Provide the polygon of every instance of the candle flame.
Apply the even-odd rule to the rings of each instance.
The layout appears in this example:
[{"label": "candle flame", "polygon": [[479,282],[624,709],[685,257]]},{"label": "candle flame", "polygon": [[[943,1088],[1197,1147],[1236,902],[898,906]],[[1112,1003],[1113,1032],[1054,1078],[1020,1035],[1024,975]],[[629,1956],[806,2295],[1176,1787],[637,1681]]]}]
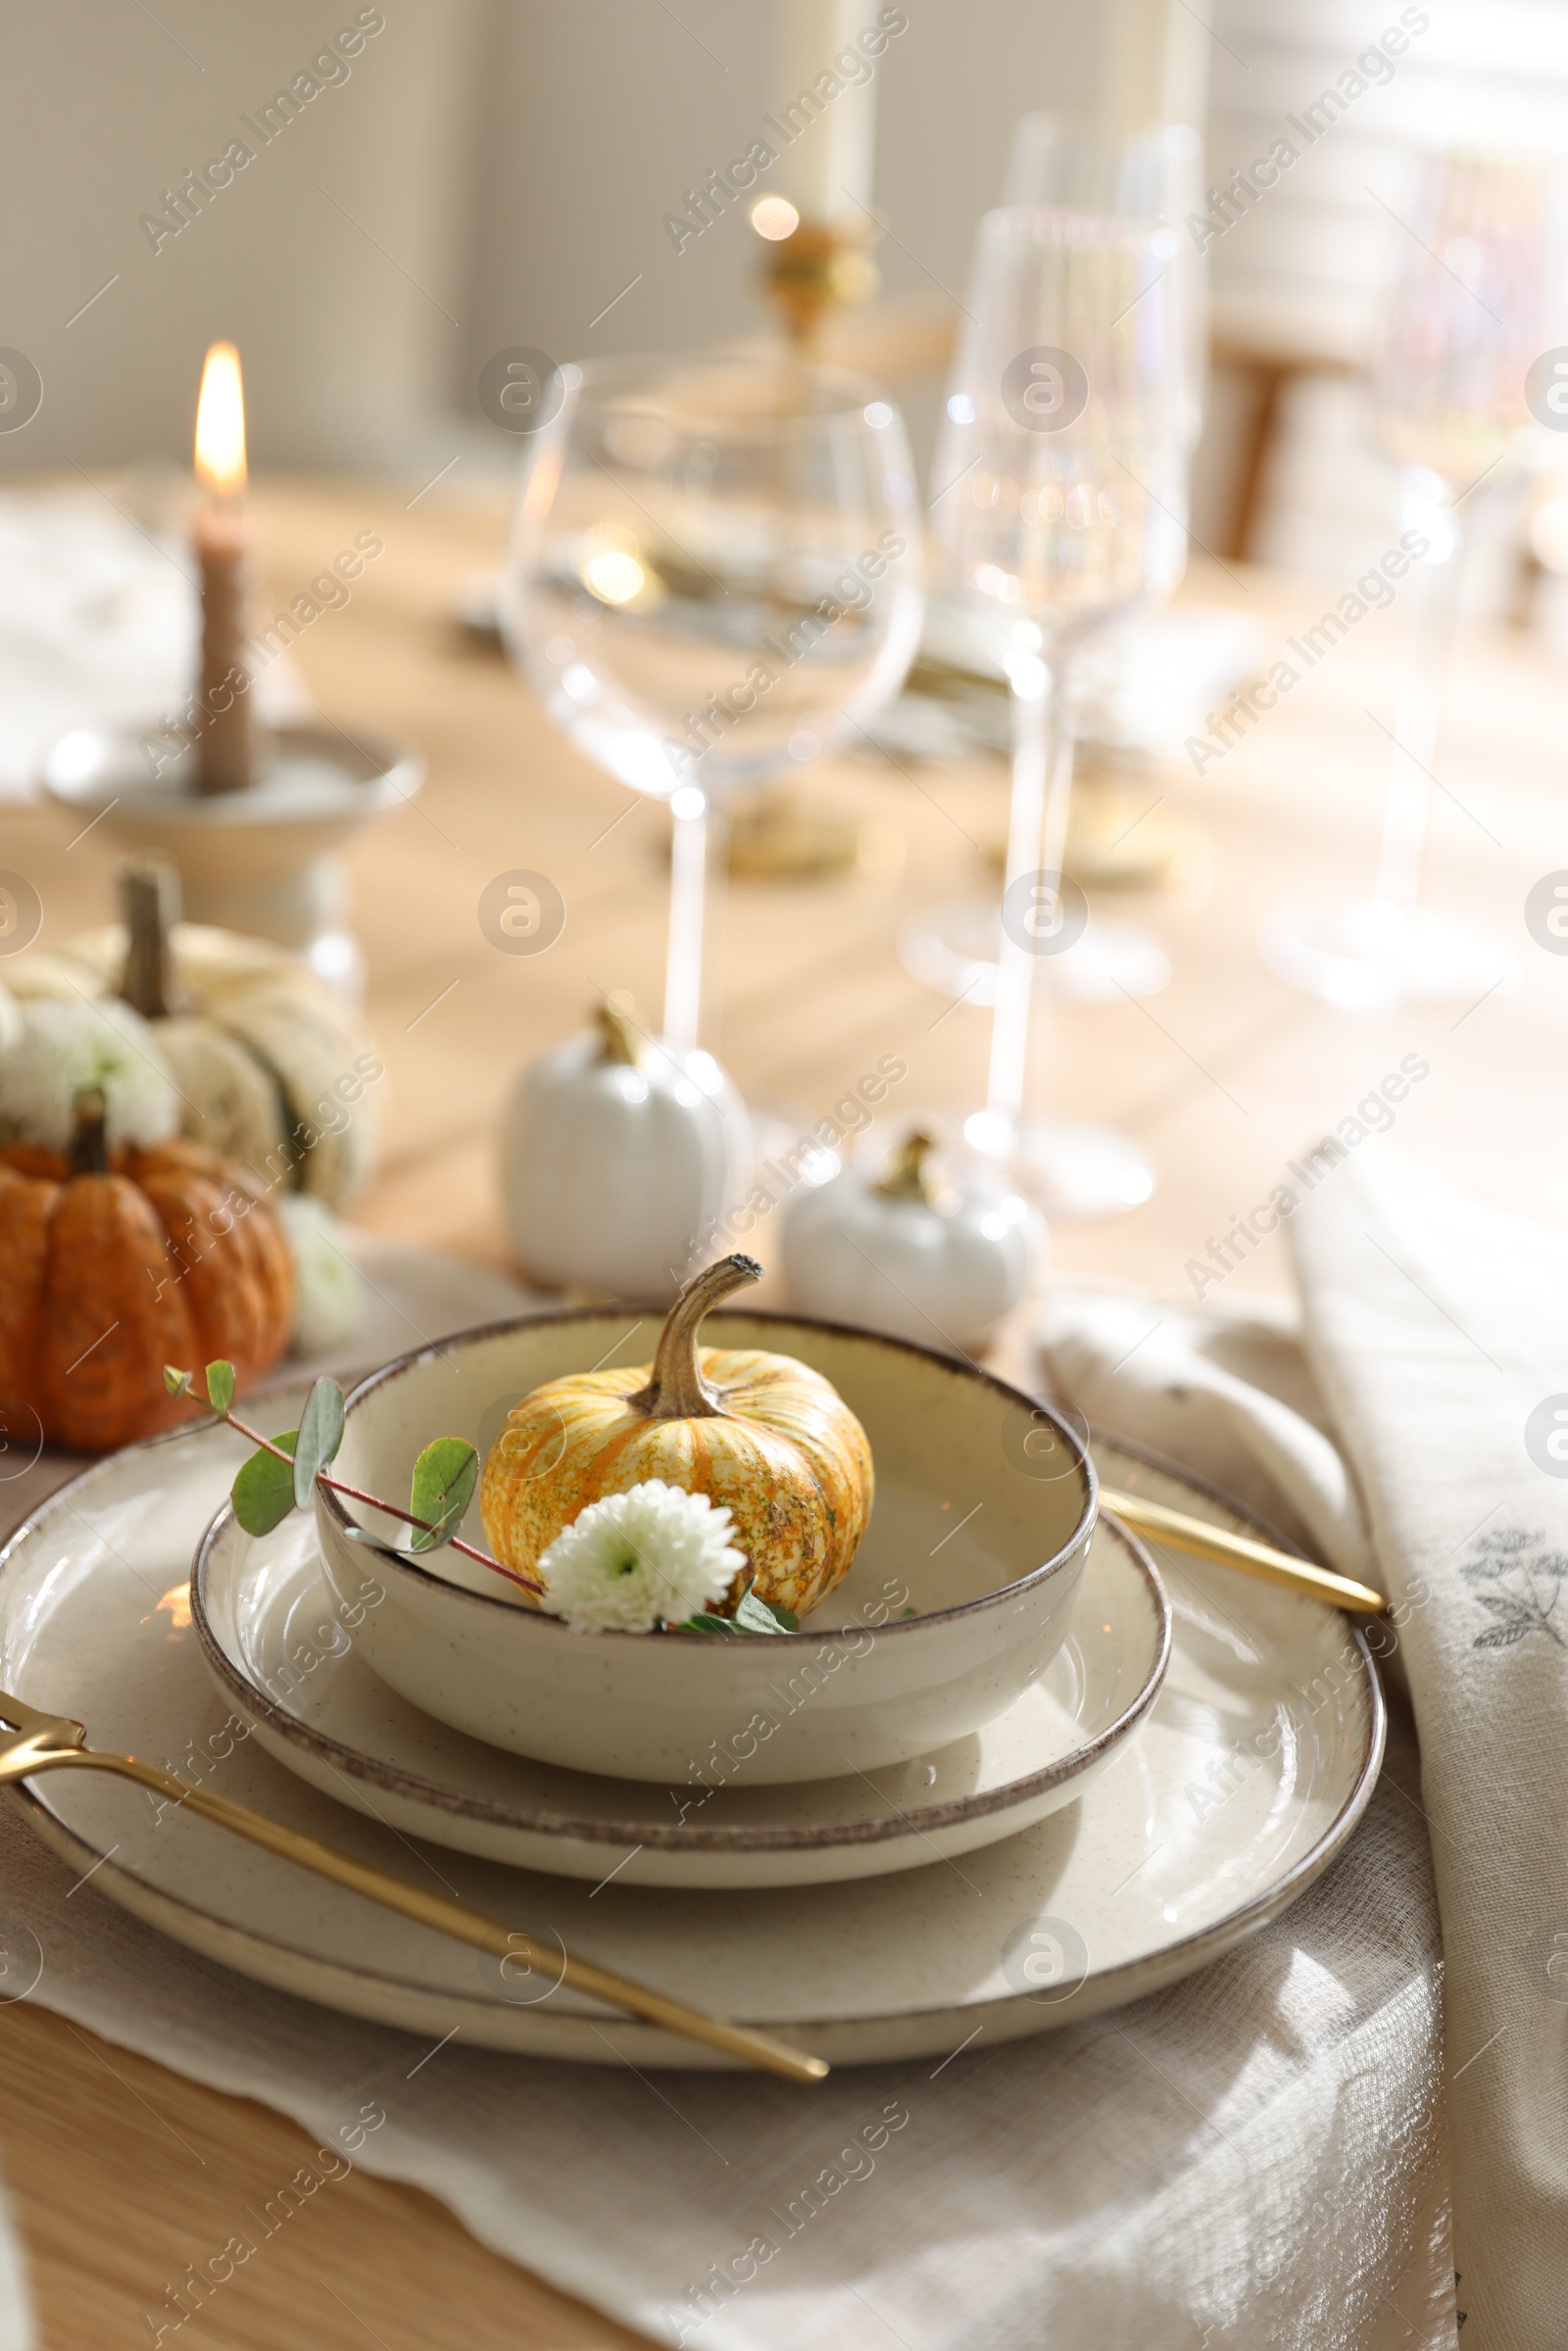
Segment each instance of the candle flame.
[{"label": "candle flame", "polygon": [[195,467],[200,480],[215,493],[232,495],[245,488],[247,476],[242,384],[239,358],[232,342],[219,342],[210,347],[206,356],[198,404],[195,437]]},{"label": "candle flame", "polygon": [[753,229],[767,241],[782,241],[792,236],[800,223],[800,214],[793,204],[781,197],[768,196],[762,198],[753,207],[750,217]]}]

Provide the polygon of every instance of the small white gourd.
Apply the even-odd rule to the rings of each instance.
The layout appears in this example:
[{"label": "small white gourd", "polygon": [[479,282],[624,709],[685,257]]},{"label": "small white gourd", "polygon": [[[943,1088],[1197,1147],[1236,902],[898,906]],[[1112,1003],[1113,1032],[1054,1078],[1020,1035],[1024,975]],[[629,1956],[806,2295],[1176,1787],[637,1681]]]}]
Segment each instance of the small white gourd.
[{"label": "small white gourd", "polygon": [[521,1073],[507,1108],[503,1141],[503,1185],[510,1231],[525,1271],[542,1284],[648,1301],[672,1298],[706,1253],[705,1244],[741,1192],[752,1158],[749,1123],[742,1098],[707,1053],[680,1053],[639,1030],[627,999],[613,997],[597,1006],[597,1029],[548,1053]]},{"label": "small white gourd", "polygon": [[804,1312],[866,1327],[937,1348],[979,1349],[1029,1290],[1037,1217],[1018,1197],[933,1190],[924,1168],[934,1146],[931,1136],[916,1131],[907,1138],[877,1180],[852,1165],[819,1187],[798,1193],[785,1213],[782,1255],[793,1305]]}]

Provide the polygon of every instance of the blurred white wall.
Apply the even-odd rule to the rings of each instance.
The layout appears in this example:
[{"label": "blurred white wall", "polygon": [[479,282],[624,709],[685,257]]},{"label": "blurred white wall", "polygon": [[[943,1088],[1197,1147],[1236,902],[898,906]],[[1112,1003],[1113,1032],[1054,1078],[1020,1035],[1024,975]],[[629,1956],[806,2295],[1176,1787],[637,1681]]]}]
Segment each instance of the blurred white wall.
[{"label": "blurred white wall", "polygon": [[[710,340],[756,326],[756,238],[731,215],[677,253],[661,221],[707,171],[742,150],[781,93],[770,71],[778,0],[384,0],[373,11],[331,0],[154,0],[150,14],[129,0],[5,0],[0,184],[12,231],[0,343],[24,351],[44,376],[44,407],[24,431],[0,435],[0,471],[119,465],[153,454],[187,463],[201,352],[216,335],[232,335],[245,361],[254,461],[260,466],[432,470],[461,450],[466,466],[512,465],[516,445],[482,418],[472,394],[480,365],[497,348],[524,342],[563,358]],[[1098,97],[1100,27],[1093,11],[1062,0],[903,0],[910,24],[879,60],[877,200],[891,225],[877,256],[889,294],[959,295],[978,215],[1000,195],[1012,123],[1031,107],[1086,112]],[[266,145],[243,125],[359,16],[385,19],[346,69]],[[140,218],[235,137],[259,150],[190,223],[153,248]]]},{"label": "blurred white wall", "polygon": [[[187,460],[201,354],[214,336],[232,334],[245,359],[254,461],[261,467],[398,470],[423,479],[460,456],[452,485],[515,462],[515,443],[479,414],[473,389],[484,359],[509,344],[538,345],[560,359],[733,337],[758,327],[757,242],[733,212],[676,252],[662,222],[710,168],[742,150],[782,96],[773,63],[781,0],[1,0],[0,187],[10,221],[0,336],[42,371],[44,406],[24,431],[0,433],[0,475]],[[1568,0],[1428,0],[1395,79],[1367,95],[1209,255],[1219,328],[1354,357],[1365,348],[1392,223],[1375,203],[1412,140],[1535,136],[1568,115]],[[909,23],[877,62],[877,202],[889,224],[877,256],[887,296],[957,303],[979,214],[1001,194],[1013,123],[1037,107],[1081,120],[1128,95],[1160,0],[901,0]],[[1179,24],[1211,24],[1210,181],[1251,156],[1400,13],[1404,0],[1202,0]],[[1290,403],[1259,548],[1288,566],[1334,573],[1382,523],[1387,486],[1353,381],[1304,383]],[[1238,391],[1220,375],[1198,472],[1199,536],[1220,544],[1232,496]],[[259,150],[195,219],[153,250],[141,219],[237,136]],[[384,22],[269,144],[246,125],[357,18]],[[896,374],[923,465],[939,386]]]},{"label": "blurred white wall", "polygon": [[[187,462],[202,351],[214,336],[233,335],[245,358],[255,459],[264,465],[381,465],[408,458],[454,379],[462,330],[449,322],[471,235],[472,180],[467,166],[488,13],[480,0],[386,6],[384,25],[267,146],[241,122],[296,80],[338,28],[354,26],[357,0],[269,0],[264,10],[194,0],[155,0],[151,16],[127,0],[8,0],[3,16],[6,70],[0,105],[0,186],[10,221],[1,343],[23,349],[44,376],[44,407],[26,429],[0,437],[3,468],[107,466],[158,453]],[[258,150],[203,213],[154,250],[140,218],[235,138]]]}]

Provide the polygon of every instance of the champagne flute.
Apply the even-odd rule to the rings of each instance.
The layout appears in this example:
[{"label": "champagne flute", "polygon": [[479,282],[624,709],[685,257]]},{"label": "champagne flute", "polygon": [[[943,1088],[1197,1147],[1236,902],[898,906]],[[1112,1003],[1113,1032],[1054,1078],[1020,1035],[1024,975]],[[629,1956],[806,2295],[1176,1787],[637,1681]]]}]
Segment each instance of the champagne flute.
[{"label": "champagne flute", "polygon": [[1180,316],[1166,236],[1150,221],[1048,208],[1004,208],[983,220],[970,300],[934,469],[931,527],[948,576],[1009,680],[1013,727],[1012,800],[986,1107],[964,1120],[964,1137],[1057,1215],[1079,1218],[1125,1209],[1148,1198],[1154,1178],[1147,1158],[1130,1140],[1099,1127],[1023,1116],[1036,975],[1081,938],[1089,916],[1082,893],[1062,872],[1071,775],[1070,670],[1075,651],[1102,622],[1175,587],[1185,563],[1185,468],[1189,432],[1176,337]]},{"label": "champagne flute", "polygon": [[1477,1000],[1517,977],[1518,960],[1502,946],[1419,903],[1464,551],[1462,506],[1475,491],[1504,483],[1528,434],[1528,372],[1546,343],[1553,175],[1547,165],[1446,153],[1427,159],[1405,233],[1372,385],[1376,438],[1400,470],[1397,517],[1405,549],[1425,547],[1411,565],[1413,645],[1396,707],[1394,750],[1379,857],[1371,896],[1356,903],[1278,909],[1263,925],[1259,947],[1266,964],[1295,985],[1345,1008],[1386,1007],[1402,1002]]},{"label": "champagne flute", "polygon": [[1182,227],[1188,216],[1203,208],[1203,142],[1196,128],[1174,122],[1123,139],[1044,111],[1022,116],[1014,131],[1004,202],[1009,207],[1044,207],[1147,221],[1165,232],[1159,249],[1167,259],[1173,303],[1171,394],[1180,404],[1180,433],[1190,449],[1201,432],[1208,369],[1207,264],[1201,246]]},{"label": "champagne flute", "polygon": [[663,1042],[689,1053],[711,1025],[710,877],[721,871],[724,811],[737,796],[814,759],[852,734],[899,691],[917,643],[921,612],[921,537],[907,446],[899,412],[869,380],[802,361],[700,356],[600,363],[563,370],[563,403],[530,446],[503,585],[503,623],[511,649],[559,728],[627,788],[670,804],[673,831]]},{"label": "champagne flute", "polygon": [[[1040,207],[1149,221],[1160,232],[1174,333],[1170,396],[1180,404],[1182,439],[1190,450],[1200,431],[1207,371],[1207,262],[1181,223],[1202,201],[1202,141],[1191,126],[1175,123],[1120,138],[1046,112],[1024,115],[1015,128],[1004,203],[1010,208]],[[900,952],[910,974],[950,996],[967,987],[971,1004],[995,1002],[999,923],[996,902],[965,898],[922,910],[906,921],[900,933]],[[1104,918],[1098,909],[1084,937],[1054,970],[1062,993],[1077,1003],[1121,1003],[1124,994],[1152,996],[1168,985],[1171,965],[1162,944],[1143,927],[1121,918]],[[973,637],[955,613],[962,638]]]}]

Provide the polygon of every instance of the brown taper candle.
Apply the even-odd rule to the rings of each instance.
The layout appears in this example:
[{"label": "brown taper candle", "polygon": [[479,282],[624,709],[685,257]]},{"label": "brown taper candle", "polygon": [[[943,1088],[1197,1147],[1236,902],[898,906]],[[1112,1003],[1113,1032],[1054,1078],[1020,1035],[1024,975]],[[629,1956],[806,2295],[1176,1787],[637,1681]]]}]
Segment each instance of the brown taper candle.
[{"label": "brown taper candle", "polygon": [[195,544],[200,569],[202,608],[202,658],[196,724],[198,731],[198,791],[204,795],[245,790],[255,775],[255,733],[248,667],[245,661],[248,530],[238,503],[247,476],[239,360],[232,344],[219,343],[208,351],[197,414],[195,469],[211,495],[196,523]]}]

